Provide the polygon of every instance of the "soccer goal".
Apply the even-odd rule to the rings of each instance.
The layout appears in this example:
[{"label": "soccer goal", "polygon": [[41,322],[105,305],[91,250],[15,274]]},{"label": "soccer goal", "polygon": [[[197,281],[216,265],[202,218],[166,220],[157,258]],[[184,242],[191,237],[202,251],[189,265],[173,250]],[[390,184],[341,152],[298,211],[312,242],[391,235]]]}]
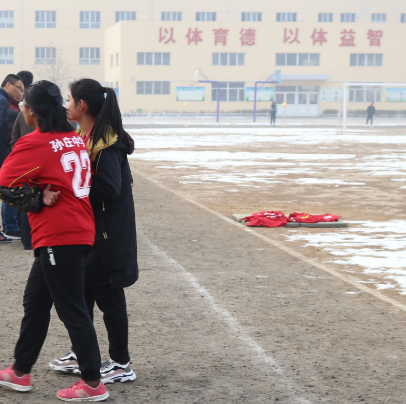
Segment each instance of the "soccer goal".
[{"label": "soccer goal", "polygon": [[386,97],[386,101],[397,102],[406,102],[406,83],[386,82],[371,82],[367,83],[357,82],[353,82],[349,83],[343,83],[342,104],[342,109],[339,113],[337,127],[337,129],[340,125],[340,116],[342,111],[342,132],[345,135],[347,127],[347,113],[348,103],[350,99],[350,87],[356,86],[365,87],[381,87],[381,92],[384,87],[385,91],[384,97]]}]

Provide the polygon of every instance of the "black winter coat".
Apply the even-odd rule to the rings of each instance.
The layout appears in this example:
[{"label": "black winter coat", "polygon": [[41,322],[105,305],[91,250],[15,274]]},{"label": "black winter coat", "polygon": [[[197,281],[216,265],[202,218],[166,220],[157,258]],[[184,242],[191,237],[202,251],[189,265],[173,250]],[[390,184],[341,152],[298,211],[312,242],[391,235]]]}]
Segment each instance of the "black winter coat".
[{"label": "black winter coat", "polygon": [[92,178],[90,194],[90,200],[94,214],[96,226],[95,243],[86,258],[85,269],[86,287],[91,287],[110,284],[112,288],[121,288],[130,286],[138,280],[137,250],[134,205],[132,193],[132,178],[127,156],[134,151],[134,145],[127,145],[123,142],[117,142],[98,152],[93,164],[95,174]]}]

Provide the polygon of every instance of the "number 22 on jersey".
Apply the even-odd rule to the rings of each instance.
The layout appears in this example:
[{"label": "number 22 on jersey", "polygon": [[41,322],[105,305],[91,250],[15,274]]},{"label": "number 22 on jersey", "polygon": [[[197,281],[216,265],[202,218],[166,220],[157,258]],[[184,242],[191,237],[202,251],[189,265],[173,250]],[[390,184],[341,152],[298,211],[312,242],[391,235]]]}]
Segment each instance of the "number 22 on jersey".
[{"label": "number 22 on jersey", "polygon": [[[61,156],[61,161],[63,168],[66,173],[74,171],[72,182],[72,186],[74,194],[78,199],[84,198],[89,196],[90,191],[91,163],[87,151],[81,149],[80,154],[80,158],[77,153],[73,151],[65,153]],[[82,174],[82,170],[87,170],[85,178],[83,183]]]}]

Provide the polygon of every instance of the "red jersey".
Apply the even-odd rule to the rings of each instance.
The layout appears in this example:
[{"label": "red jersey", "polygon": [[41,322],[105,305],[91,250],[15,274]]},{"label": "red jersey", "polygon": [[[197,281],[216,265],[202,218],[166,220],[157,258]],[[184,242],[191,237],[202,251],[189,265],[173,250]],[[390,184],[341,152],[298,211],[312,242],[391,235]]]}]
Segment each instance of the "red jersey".
[{"label": "red jersey", "polygon": [[61,191],[60,197],[52,207],[45,206],[36,213],[28,213],[31,230],[33,248],[64,245],[93,245],[95,236],[95,225],[93,213],[89,199],[91,172],[91,165],[85,145],[82,139],[76,132],[54,133],[46,132],[42,133],[37,129],[31,133],[19,139],[16,143],[12,151],[5,161],[0,171],[0,186],[10,188],[20,186],[24,183],[37,186],[44,189],[48,184],[52,184],[52,191]]}]

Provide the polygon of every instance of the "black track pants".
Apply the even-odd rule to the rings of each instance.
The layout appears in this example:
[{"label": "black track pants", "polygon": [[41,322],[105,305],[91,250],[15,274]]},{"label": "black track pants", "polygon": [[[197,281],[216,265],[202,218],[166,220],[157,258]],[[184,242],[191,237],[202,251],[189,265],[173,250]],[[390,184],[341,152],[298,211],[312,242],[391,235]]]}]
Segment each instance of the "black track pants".
[{"label": "black track pants", "polygon": [[15,348],[15,369],[26,374],[30,373],[31,369],[38,357],[47,334],[50,318],[50,311],[54,303],[58,315],[68,331],[77,357],[82,378],[87,381],[92,381],[100,378],[101,359],[96,335],[85,300],[84,277],[84,267],[85,257],[88,247],[83,245],[73,245],[69,246],[41,247],[36,250],[36,256],[27,283],[24,294],[24,315],[21,325],[20,336]]},{"label": "black track pants", "polygon": [[108,333],[110,358],[116,362],[121,363],[126,363],[130,361],[128,349],[128,319],[124,289],[112,289],[110,285],[104,285],[85,289],[86,302],[88,307],[90,316],[93,320],[94,302],[103,313],[103,319]]}]

